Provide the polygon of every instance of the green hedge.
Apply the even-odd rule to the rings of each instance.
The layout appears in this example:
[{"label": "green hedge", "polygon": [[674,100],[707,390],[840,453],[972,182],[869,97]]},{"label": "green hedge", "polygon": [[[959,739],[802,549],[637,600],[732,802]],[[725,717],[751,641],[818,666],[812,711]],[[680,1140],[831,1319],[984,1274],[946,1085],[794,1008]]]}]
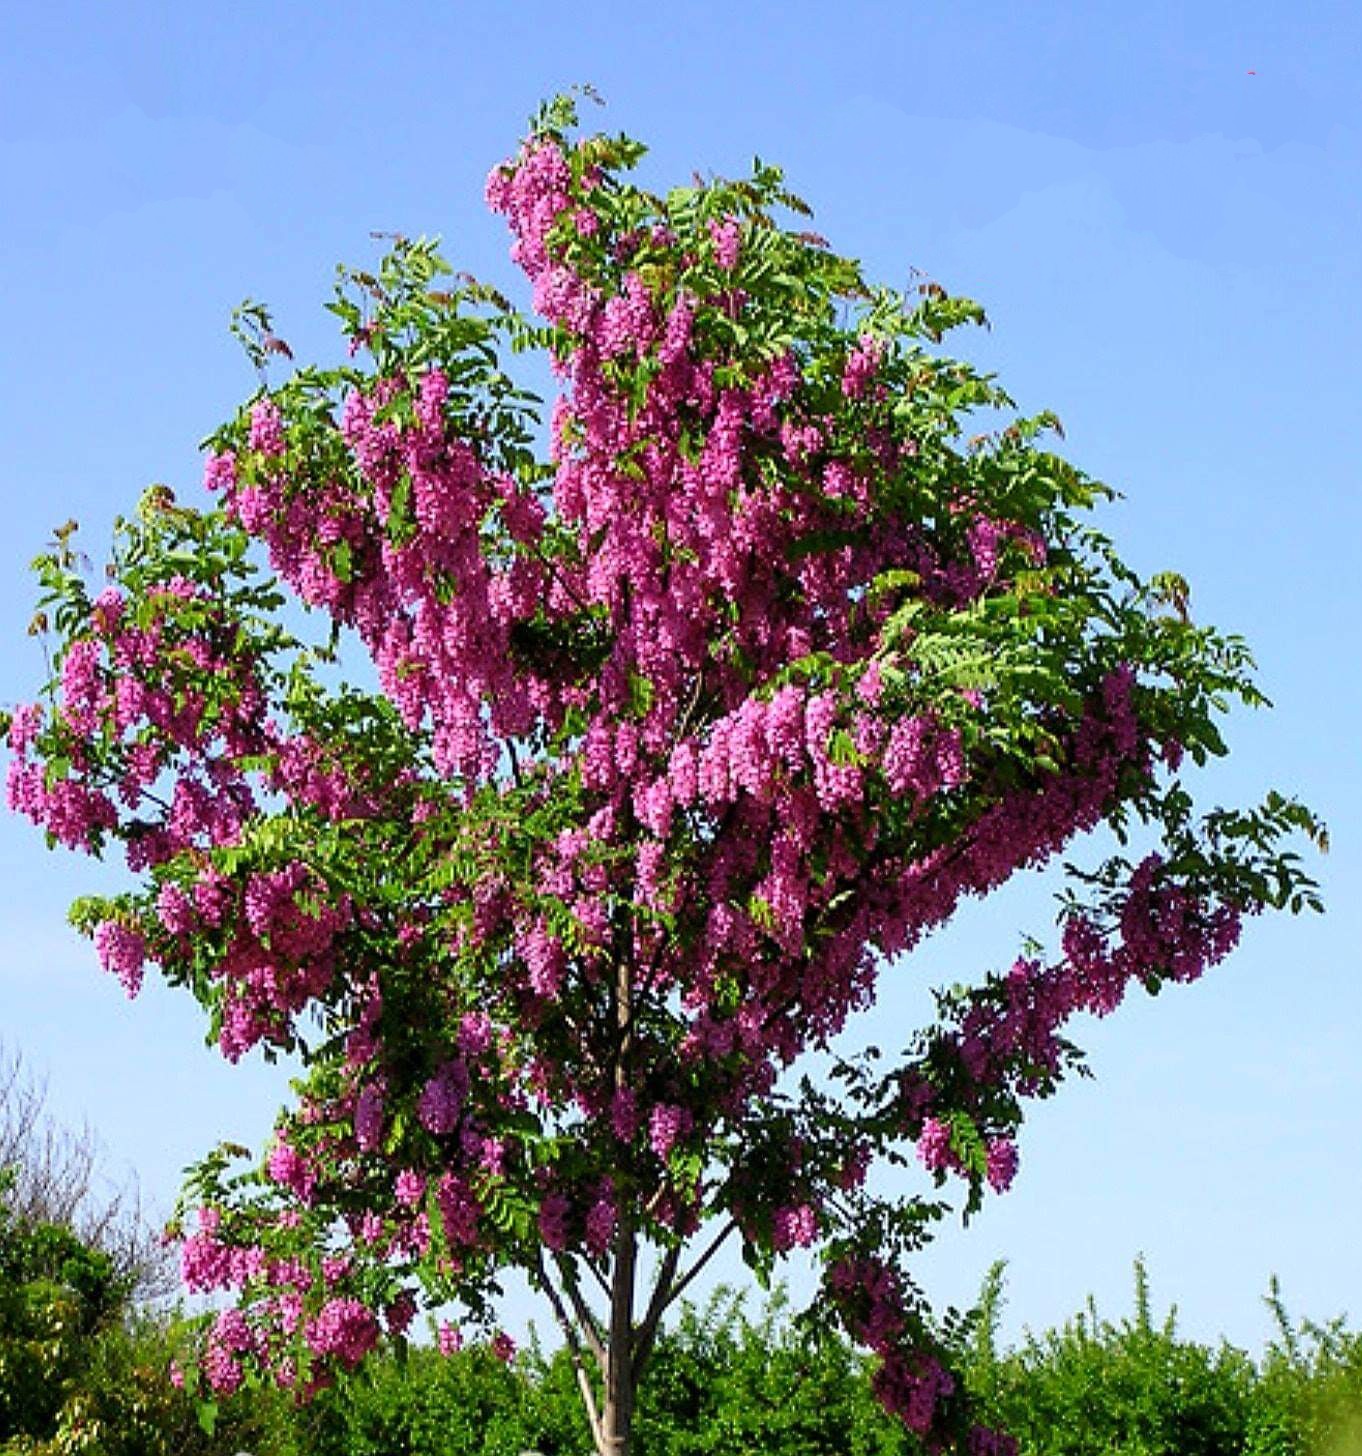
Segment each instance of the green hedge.
[{"label": "green hedge", "polygon": [[[1292,1323],[1274,1289],[1270,1297],[1278,1333],[1257,1363],[1229,1344],[1206,1345],[1180,1336],[1174,1312],[1155,1320],[1144,1266],[1136,1262],[1133,1312],[1122,1320],[1104,1320],[1091,1305],[1064,1325],[1001,1352],[996,1345],[1003,1277],[1000,1265],[985,1282],[969,1342],[957,1352],[965,1378],[991,1423],[1012,1431],[1029,1456],[1362,1456],[1362,1337],[1338,1323]],[[752,1318],[739,1296],[723,1290],[702,1309],[688,1308],[660,1344],[640,1401],[637,1435],[639,1456],[905,1456],[919,1449],[870,1399],[865,1363],[837,1339],[807,1336],[786,1318],[779,1299]],[[264,1456],[513,1456],[530,1449],[551,1456],[578,1456],[591,1449],[569,1363],[561,1351],[546,1357],[532,1350],[510,1369],[479,1348],[446,1359],[419,1348],[403,1364],[387,1359],[320,1398],[297,1429]]]},{"label": "green hedge", "polygon": [[[167,1380],[170,1363],[190,1327],[176,1315],[137,1312],[106,1257],[57,1225],[21,1222],[10,1214],[0,1182],[0,1456],[226,1456],[241,1451],[277,1456],[582,1456],[591,1446],[566,1354],[530,1349],[509,1366],[478,1346],[444,1358],[427,1345],[379,1358],[301,1410],[279,1393],[248,1390],[222,1405],[208,1431],[194,1402]],[[1173,1314],[1155,1320],[1143,1265],[1137,1263],[1133,1312],[1119,1321],[1102,1319],[1091,1305],[1059,1329],[998,1349],[1003,1268],[991,1271],[957,1363],[991,1423],[1013,1431],[1028,1456],[1362,1456],[1362,1338],[1342,1324],[1293,1323],[1272,1287],[1277,1334],[1258,1362],[1225,1343],[1210,1347],[1181,1337]],[[660,1341],[639,1402],[638,1456],[914,1456],[918,1448],[872,1402],[865,1362],[838,1339],[809,1333],[789,1318],[779,1296],[754,1317],[737,1294],[721,1290],[703,1308],[687,1307]]]},{"label": "green hedge", "polygon": [[202,1427],[196,1405],[167,1379],[171,1355],[185,1331],[183,1321],[136,1311],[130,1301],[133,1278],[119,1276],[107,1254],[84,1243],[63,1225],[16,1217],[8,1200],[9,1176],[0,1169],[0,1453],[9,1456],[212,1456],[244,1449],[268,1451],[275,1432],[290,1418],[279,1400],[262,1395],[228,1413],[211,1440]]},{"label": "green hedge", "polygon": [[[637,1449],[648,1456],[889,1456],[909,1449],[899,1428],[874,1406],[860,1360],[839,1340],[803,1338],[781,1317],[778,1303],[756,1321],[745,1314],[740,1298],[725,1290],[702,1309],[688,1307],[659,1345],[640,1399],[636,1432]],[[411,1349],[405,1360],[379,1359],[367,1371],[320,1395],[269,1456],[517,1456],[529,1449],[551,1456],[579,1456],[591,1448],[571,1363],[562,1351],[546,1356],[532,1348],[510,1368],[480,1347],[445,1358],[424,1347]]]},{"label": "green hedge", "polygon": [[999,1355],[995,1349],[1003,1266],[991,1271],[981,1294],[972,1346],[965,1361],[970,1386],[985,1404],[994,1422],[1015,1434],[1027,1456],[1362,1456],[1362,1335],[1347,1330],[1341,1318],[1328,1325],[1293,1321],[1285,1311],[1274,1279],[1267,1301],[1276,1321],[1276,1333],[1259,1362],[1225,1342],[1210,1347],[1179,1336],[1175,1308],[1159,1321],[1153,1317],[1146,1269],[1136,1260],[1134,1311],[1119,1322],[1101,1318],[1092,1303],[1058,1330],[1026,1338],[1019,1347]]}]

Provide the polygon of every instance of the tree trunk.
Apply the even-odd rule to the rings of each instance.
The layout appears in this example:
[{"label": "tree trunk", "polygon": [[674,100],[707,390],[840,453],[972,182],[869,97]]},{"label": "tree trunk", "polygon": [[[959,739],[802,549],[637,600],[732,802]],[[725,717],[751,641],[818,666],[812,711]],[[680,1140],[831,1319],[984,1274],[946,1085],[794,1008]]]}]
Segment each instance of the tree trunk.
[{"label": "tree trunk", "polygon": [[[634,1356],[634,1298],[636,1274],[637,1238],[634,1214],[627,1198],[620,1200],[611,1281],[611,1301],[607,1339],[605,1382],[605,1405],[601,1419],[600,1444],[604,1456],[628,1456],[631,1451],[636,1379]],[[616,968],[615,997],[615,1026],[617,1036],[614,1081],[617,1092],[629,1087],[633,1028],[632,967],[628,957],[621,957]]]},{"label": "tree trunk", "polygon": [[607,1356],[605,1406],[602,1417],[602,1447],[607,1456],[628,1456],[631,1450],[636,1381],[633,1353],[633,1310],[637,1243],[630,1212],[622,1209],[617,1230]]}]

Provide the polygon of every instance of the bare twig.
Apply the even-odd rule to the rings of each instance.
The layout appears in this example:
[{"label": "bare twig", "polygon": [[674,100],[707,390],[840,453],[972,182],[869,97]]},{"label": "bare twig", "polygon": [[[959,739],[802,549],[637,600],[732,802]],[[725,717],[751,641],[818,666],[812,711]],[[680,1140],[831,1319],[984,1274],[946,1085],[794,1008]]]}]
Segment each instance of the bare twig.
[{"label": "bare twig", "polygon": [[607,1280],[605,1271],[594,1259],[582,1254],[581,1261],[595,1280],[603,1293],[608,1297],[610,1292],[610,1286]]},{"label": "bare twig", "polygon": [[70,1228],[80,1239],[110,1256],[116,1273],[128,1282],[134,1299],[152,1301],[169,1295],[179,1284],[173,1260],[146,1213],[136,1181],[130,1176],[117,1183],[102,1170],[108,1156],[89,1124],[70,1129],[57,1122],[48,1112],[45,1082],[29,1073],[20,1054],[0,1048],[0,1169],[11,1168],[14,1178],[6,1200],[13,1213],[23,1221],[56,1224]]}]

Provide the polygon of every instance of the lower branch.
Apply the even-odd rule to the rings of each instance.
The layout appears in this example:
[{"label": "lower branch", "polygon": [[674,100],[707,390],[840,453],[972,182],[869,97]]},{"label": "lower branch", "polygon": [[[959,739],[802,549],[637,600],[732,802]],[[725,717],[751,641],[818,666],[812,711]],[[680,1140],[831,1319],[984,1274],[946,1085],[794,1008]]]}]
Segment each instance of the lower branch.
[{"label": "lower branch", "polygon": [[569,1257],[558,1255],[555,1260],[563,1286],[578,1322],[581,1332],[604,1374],[606,1351],[603,1334],[599,1320],[582,1295],[576,1273],[576,1268]]},{"label": "lower branch", "polygon": [[610,1456],[600,1411],[585,1363],[585,1354],[576,1330],[557,1290],[550,1279],[541,1252],[538,1256],[536,1268],[532,1271],[535,1281],[547,1298],[567,1344],[598,1456]]}]

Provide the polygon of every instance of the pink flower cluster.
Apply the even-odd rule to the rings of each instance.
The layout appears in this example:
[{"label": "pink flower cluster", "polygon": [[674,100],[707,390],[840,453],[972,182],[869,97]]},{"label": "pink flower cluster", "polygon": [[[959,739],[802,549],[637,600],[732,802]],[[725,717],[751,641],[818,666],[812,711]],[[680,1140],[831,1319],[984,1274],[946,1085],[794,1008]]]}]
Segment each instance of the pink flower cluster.
[{"label": "pink flower cluster", "polygon": [[1010,1186],[1016,1174],[1018,1163],[1018,1153],[1014,1142],[1006,1138],[994,1138],[989,1141],[986,1152],[986,1178],[990,1187],[997,1193],[1005,1192]]},{"label": "pink flower cluster", "polygon": [[585,1240],[588,1250],[599,1259],[610,1250],[615,1234],[618,1217],[616,1199],[613,1186],[609,1180],[603,1180],[587,1213],[585,1223]]},{"label": "pink flower cluster", "polygon": [[875,1257],[836,1260],[827,1271],[826,1288],[831,1301],[840,1311],[852,1337],[878,1355],[880,1361],[872,1377],[872,1387],[881,1404],[920,1436],[935,1437],[942,1427],[944,1405],[956,1391],[956,1381],[923,1343],[908,1315],[899,1275]]},{"label": "pink flower cluster", "polygon": [[665,1162],[674,1147],[687,1136],[693,1124],[693,1115],[689,1109],[677,1105],[659,1104],[651,1111],[649,1123],[649,1139],[651,1148],[660,1161]]},{"label": "pink flower cluster", "polygon": [[540,1206],[537,1222],[540,1237],[545,1247],[554,1252],[563,1252],[569,1245],[569,1219],[570,1203],[563,1193],[553,1192],[545,1196]]},{"label": "pink flower cluster", "polygon": [[95,928],[94,939],[95,949],[104,968],[116,976],[130,998],[136,996],[141,986],[147,953],[146,941],[140,933],[116,921],[104,921]]},{"label": "pink flower cluster", "polygon": [[208,1292],[219,1289],[242,1288],[252,1281],[266,1277],[269,1271],[268,1255],[261,1245],[241,1245],[224,1242],[219,1238],[221,1216],[214,1208],[200,1211],[198,1230],[184,1239],[180,1246],[181,1273],[186,1287],[192,1292]]},{"label": "pink flower cluster", "polygon": [[921,1435],[929,1433],[937,1417],[939,1404],[956,1391],[955,1379],[930,1355],[906,1356],[891,1355],[883,1359],[872,1379],[872,1388],[877,1398],[890,1414],[898,1415],[909,1429]]},{"label": "pink flower cluster", "polygon": [[422,1126],[434,1135],[447,1135],[457,1129],[469,1086],[469,1077],[466,1063],[458,1059],[445,1063],[426,1083],[420,1095],[417,1106],[418,1116]]},{"label": "pink flower cluster", "polygon": [[311,1203],[316,1185],[316,1174],[305,1156],[290,1142],[281,1138],[276,1143],[267,1160],[268,1175],[275,1183],[289,1190],[304,1204]]},{"label": "pink flower cluster", "polygon": [[260,1355],[263,1343],[259,1334],[248,1322],[240,1310],[229,1309],[218,1313],[210,1329],[203,1360],[203,1370],[210,1387],[218,1395],[231,1395],[241,1387],[245,1377],[243,1359]]},{"label": "pink flower cluster", "polygon": [[795,1206],[777,1208],[773,1218],[773,1244],[777,1251],[783,1252],[795,1248],[808,1248],[815,1242],[818,1230],[818,1221],[816,1211],[806,1203]]},{"label": "pink flower cluster", "polygon": [[446,1173],[440,1181],[436,1197],[446,1236],[451,1246],[473,1246],[478,1242],[481,1204],[466,1180],[452,1171]]},{"label": "pink flower cluster", "polygon": [[929,1172],[940,1172],[954,1165],[955,1161],[952,1149],[952,1138],[950,1125],[935,1117],[927,1119],[917,1143],[918,1156]]},{"label": "pink flower cluster", "polygon": [[380,1332],[378,1321],[368,1308],[353,1297],[329,1300],[306,1328],[306,1342],[316,1355],[334,1357],[347,1368],[354,1368],[377,1343]]},{"label": "pink flower cluster", "polygon": [[[1241,916],[1232,906],[1202,902],[1174,882],[1160,882],[1160,860],[1152,855],[1136,867],[1122,893],[1114,924],[1104,932],[1089,918],[1076,914],[1064,926],[1063,958],[1051,967],[1021,958],[1004,978],[980,989],[959,1017],[957,1026],[941,1031],[939,1041],[949,1046],[968,1076],[979,1086],[1030,1094],[1045,1075],[1057,1072],[1061,1058],[1060,1030],[1076,1012],[1106,1015],[1119,1004],[1130,982],[1156,976],[1182,981],[1193,980],[1228,955],[1238,941]],[[999,1191],[1010,1182],[1016,1167],[1015,1147],[1005,1138],[988,1147],[988,1181]],[[923,1126],[922,1139],[937,1138],[929,1119]]]}]

